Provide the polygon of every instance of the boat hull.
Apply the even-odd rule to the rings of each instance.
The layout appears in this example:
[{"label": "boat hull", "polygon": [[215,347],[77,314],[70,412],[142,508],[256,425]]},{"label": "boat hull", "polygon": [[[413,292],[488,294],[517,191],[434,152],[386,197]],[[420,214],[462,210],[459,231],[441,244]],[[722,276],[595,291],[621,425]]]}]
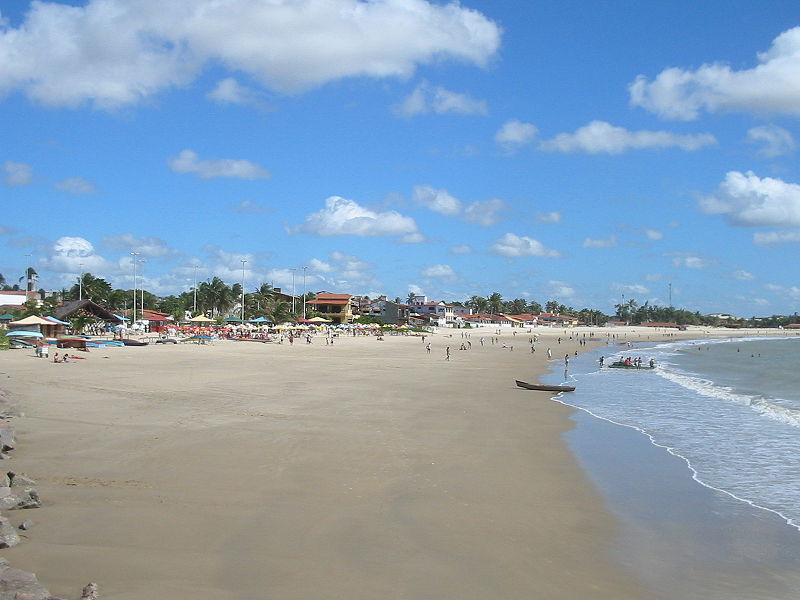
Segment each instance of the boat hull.
[{"label": "boat hull", "polygon": [[576,390],[574,386],[556,385],[532,384],[517,380],[516,381],[516,385],[521,388],[531,390],[538,391],[561,392],[572,391]]}]

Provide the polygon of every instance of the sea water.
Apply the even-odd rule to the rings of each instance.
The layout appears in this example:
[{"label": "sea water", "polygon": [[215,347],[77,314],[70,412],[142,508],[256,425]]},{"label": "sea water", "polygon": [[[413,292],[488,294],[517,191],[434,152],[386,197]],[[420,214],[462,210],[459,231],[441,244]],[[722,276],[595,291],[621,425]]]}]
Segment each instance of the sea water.
[{"label": "sea water", "polygon": [[[583,410],[576,418],[578,426],[567,438],[612,508],[617,507],[624,524],[621,558],[668,599],[668,581],[679,581],[685,598],[792,598],[800,594],[800,337],[680,341],[632,345],[609,345],[571,360],[568,372],[549,375],[548,382],[566,379],[578,389],[555,399]],[[655,370],[608,369],[613,360],[629,356],[656,360]],[[606,367],[600,368],[598,360],[602,354]]]}]

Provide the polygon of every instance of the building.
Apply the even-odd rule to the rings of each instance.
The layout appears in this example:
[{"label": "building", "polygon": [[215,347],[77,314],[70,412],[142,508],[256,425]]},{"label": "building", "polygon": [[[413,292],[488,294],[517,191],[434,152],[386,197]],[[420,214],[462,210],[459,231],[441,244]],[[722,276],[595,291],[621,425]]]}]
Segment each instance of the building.
[{"label": "building", "polygon": [[486,325],[496,327],[524,327],[524,322],[515,316],[503,314],[504,313],[494,314],[487,313],[485,314],[479,314],[464,316],[463,318],[466,323],[469,323],[474,326],[477,325]]},{"label": "building", "polygon": [[462,306],[446,304],[445,302],[429,302],[426,296],[422,295],[414,296],[412,304],[409,307],[411,312],[422,315],[436,316],[441,324],[450,324],[463,322],[465,317],[471,314],[471,309]]},{"label": "building", "polygon": [[24,309],[23,304],[27,301],[28,297],[27,292],[20,290],[18,291],[0,291],[0,311],[5,312],[12,310]]},{"label": "building", "polygon": [[336,324],[352,323],[354,316],[356,307],[351,294],[336,294],[323,291],[316,294],[315,298],[306,302],[307,306],[320,314],[327,319]]},{"label": "building", "polygon": [[362,309],[362,314],[368,315],[379,319],[386,324],[407,324],[410,310],[408,305],[395,302],[388,300],[386,296],[380,296],[378,299],[374,300],[364,309]]}]

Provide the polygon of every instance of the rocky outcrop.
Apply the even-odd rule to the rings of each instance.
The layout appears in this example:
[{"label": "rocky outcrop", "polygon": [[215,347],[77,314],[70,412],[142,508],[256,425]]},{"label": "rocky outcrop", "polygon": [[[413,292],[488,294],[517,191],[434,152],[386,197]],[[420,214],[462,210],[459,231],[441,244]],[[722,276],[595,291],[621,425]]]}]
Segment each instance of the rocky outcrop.
[{"label": "rocky outcrop", "polygon": [[35,574],[10,567],[4,566],[0,568],[0,600],[52,600],[52,597],[48,590],[41,585],[38,581]]}]

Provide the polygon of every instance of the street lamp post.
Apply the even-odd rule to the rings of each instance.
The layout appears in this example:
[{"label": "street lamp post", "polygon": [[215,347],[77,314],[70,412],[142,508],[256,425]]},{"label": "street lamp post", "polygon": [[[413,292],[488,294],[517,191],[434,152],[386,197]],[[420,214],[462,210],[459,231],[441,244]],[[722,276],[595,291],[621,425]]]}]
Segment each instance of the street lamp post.
[{"label": "street lamp post", "polygon": [[306,272],[308,268],[307,266],[302,266],[303,276],[303,319],[307,318],[306,317],[306,300],[307,302],[306,293]]},{"label": "street lamp post", "polygon": [[295,274],[297,269],[295,268],[291,268],[292,274],[292,314],[295,315],[295,303],[296,299],[295,280]]},{"label": "street lamp post", "polygon": [[132,315],[131,325],[132,327],[136,320],[136,304],[137,300],[136,295],[136,268],[137,258],[140,253],[136,252],[129,252],[132,256],[133,270],[133,292]]},{"label": "street lamp post", "polygon": [[79,301],[82,300],[82,263],[80,263],[79,266],[79,276],[78,280],[79,284]]},{"label": "street lamp post", "polygon": [[246,258],[239,261],[242,263],[242,284],[241,307],[241,319],[244,323],[245,309],[245,290],[244,286],[245,282],[245,265],[247,262]]},{"label": "street lamp post", "polygon": [[194,265],[194,288],[193,311],[193,316],[195,315],[197,308],[197,277],[198,265]]},{"label": "street lamp post", "polygon": [[144,263],[147,261],[144,259],[140,259],[138,262],[142,265],[141,270],[141,275],[142,281],[140,293],[141,299],[141,311],[140,313],[143,319],[144,316],[144,291],[145,293],[144,286]]}]

